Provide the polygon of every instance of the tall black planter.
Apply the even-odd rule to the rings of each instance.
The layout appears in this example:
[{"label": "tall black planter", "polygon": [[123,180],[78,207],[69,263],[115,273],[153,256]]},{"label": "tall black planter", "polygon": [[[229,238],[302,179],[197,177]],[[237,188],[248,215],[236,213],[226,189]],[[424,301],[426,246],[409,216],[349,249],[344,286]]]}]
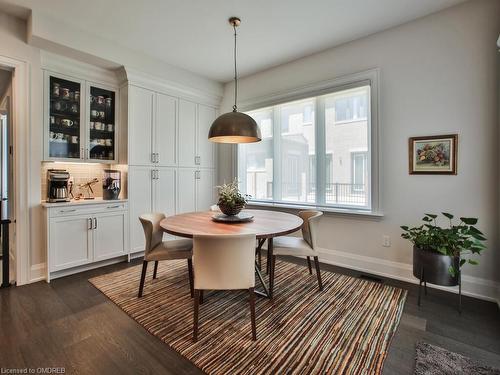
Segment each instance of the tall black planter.
[{"label": "tall black planter", "polygon": [[[459,302],[458,309],[461,314],[461,275],[459,266],[460,260],[459,256],[453,257],[430,251],[421,249],[414,246],[413,251],[413,275],[420,280],[419,287],[418,304],[420,307],[421,295],[421,287],[423,282],[424,284],[425,294],[427,294],[427,290],[426,286],[427,282],[437,285],[446,286],[459,286]],[[456,270],[458,270],[455,275],[451,275],[449,271],[450,267],[452,267]]]}]

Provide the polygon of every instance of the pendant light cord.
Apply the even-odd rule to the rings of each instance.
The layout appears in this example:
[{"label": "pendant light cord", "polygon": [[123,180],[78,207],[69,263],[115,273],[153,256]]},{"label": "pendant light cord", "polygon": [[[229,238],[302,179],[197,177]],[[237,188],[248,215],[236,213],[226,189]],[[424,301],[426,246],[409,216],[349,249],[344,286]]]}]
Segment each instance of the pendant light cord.
[{"label": "pendant light cord", "polygon": [[234,78],[235,82],[234,87],[234,99],[233,112],[237,112],[237,51],[236,53],[237,47],[237,38],[236,25],[237,24],[233,23],[234,35]]}]

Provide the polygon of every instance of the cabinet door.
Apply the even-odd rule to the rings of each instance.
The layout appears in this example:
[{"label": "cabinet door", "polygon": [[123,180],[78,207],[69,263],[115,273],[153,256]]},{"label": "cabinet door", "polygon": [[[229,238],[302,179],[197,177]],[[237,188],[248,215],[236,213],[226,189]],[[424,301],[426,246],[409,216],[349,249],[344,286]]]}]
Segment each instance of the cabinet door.
[{"label": "cabinet door", "polygon": [[145,239],[143,229],[139,219],[140,214],[148,213],[152,211],[152,169],[149,167],[129,167],[128,182],[128,192],[130,219],[130,244],[131,252],[135,252],[144,251],[145,245]]},{"label": "cabinet door", "polygon": [[[168,216],[176,214],[176,170],[172,168],[160,167],[156,169],[156,178],[153,184],[153,203],[154,211],[163,213]],[[175,239],[175,236],[164,233],[164,240],[171,240]]]},{"label": "cabinet door", "polygon": [[155,148],[154,150],[157,154],[158,165],[165,166],[176,166],[176,135],[177,99],[163,94],[158,93],[156,97],[156,109],[155,132],[154,140]]},{"label": "cabinet door", "polygon": [[157,212],[165,213],[165,215],[175,215],[176,211],[176,202],[175,187],[176,183],[175,178],[176,173],[175,169],[169,168],[161,167],[156,169],[156,178],[153,185],[153,193],[154,211]]},{"label": "cabinet door", "polygon": [[130,86],[129,93],[129,114],[128,129],[129,165],[150,165],[152,161],[152,143],[153,121],[154,92],[134,86]]},{"label": "cabinet door", "polygon": [[197,164],[203,167],[213,168],[214,166],[215,148],[214,143],[208,140],[208,136],[209,130],[212,124],[215,119],[216,112],[214,108],[202,105],[198,105],[198,116],[197,139],[197,148],[198,146],[197,155],[198,157]]},{"label": "cabinet door", "polygon": [[50,219],[49,243],[50,253],[50,272],[61,270],[85,264],[92,261],[92,233],[90,220],[90,216],[71,216],[67,217],[59,217]]},{"label": "cabinet door", "polygon": [[87,134],[86,157],[87,161],[96,161],[102,163],[113,163],[118,159],[117,136],[117,119],[118,107],[116,101],[117,97],[116,90],[111,88],[88,83],[87,92],[89,103],[86,116],[87,122]]},{"label": "cabinet door", "polygon": [[196,189],[196,211],[204,211],[209,210],[211,205],[215,204],[215,191],[216,187],[214,186],[215,178],[213,170],[197,170]]},{"label": "cabinet door", "polygon": [[177,213],[192,212],[196,210],[196,185],[195,180],[196,170],[187,168],[185,169],[178,169],[177,174],[178,174],[177,179]]},{"label": "cabinet door", "polygon": [[46,147],[45,156],[45,160],[78,161],[84,159],[84,139],[85,135],[84,128],[84,112],[85,104],[83,100],[85,96],[85,88],[84,81],[67,76],[46,72],[44,79],[45,116],[44,114]]},{"label": "cabinet door", "polygon": [[190,167],[195,166],[196,146],[196,104],[191,102],[180,99],[179,102],[179,120],[178,124],[179,142],[179,166]]},{"label": "cabinet door", "polygon": [[122,255],[126,255],[127,253],[125,236],[126,230],[126,212],[111,212],[97,215],[94,219],[95,225],[93,231],[93,246],[94,250],[93,257],[94,262],[107,259]]}]

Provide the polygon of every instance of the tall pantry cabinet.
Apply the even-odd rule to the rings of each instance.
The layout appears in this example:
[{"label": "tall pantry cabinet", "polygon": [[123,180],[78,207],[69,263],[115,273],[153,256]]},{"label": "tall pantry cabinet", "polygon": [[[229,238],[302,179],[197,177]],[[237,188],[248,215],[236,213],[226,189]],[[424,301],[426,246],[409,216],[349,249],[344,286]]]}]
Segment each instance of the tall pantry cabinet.
[{"label": "tall pantry cabinet", "polygon": [[128,121],[128,192],[130,215],[130,245],[132,253],[144,250],[145,241],[142,227],[138,219],[139,215],[149,212],[161,212],[170,215],[186,212],[207,210],[215,201],[215,145],[208,141],[208,130],[216,116],[216,108],[211,106],[136,85],[128,84],[121,91],[128,101],[126,117]]}]

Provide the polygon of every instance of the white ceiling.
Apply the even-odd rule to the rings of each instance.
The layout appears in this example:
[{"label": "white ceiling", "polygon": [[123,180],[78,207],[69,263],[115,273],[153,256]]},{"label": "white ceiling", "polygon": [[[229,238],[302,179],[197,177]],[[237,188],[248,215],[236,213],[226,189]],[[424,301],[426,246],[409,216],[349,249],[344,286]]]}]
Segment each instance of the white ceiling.
[{"label": "white ceiling", "polygon": [[143,1],[131,0],[4,0],[9,3],[32,9],[68,23],[82,30],[126,47],[155,57],[163,61],[215,80],[225,82],[232,79],[232,29],[227,22],[228,17],[235,15],[243,20],[239,29],[238,62],[240,75],[246,75],[272,67],[412,20],[460,3],[465,0],[147,0]]}]

